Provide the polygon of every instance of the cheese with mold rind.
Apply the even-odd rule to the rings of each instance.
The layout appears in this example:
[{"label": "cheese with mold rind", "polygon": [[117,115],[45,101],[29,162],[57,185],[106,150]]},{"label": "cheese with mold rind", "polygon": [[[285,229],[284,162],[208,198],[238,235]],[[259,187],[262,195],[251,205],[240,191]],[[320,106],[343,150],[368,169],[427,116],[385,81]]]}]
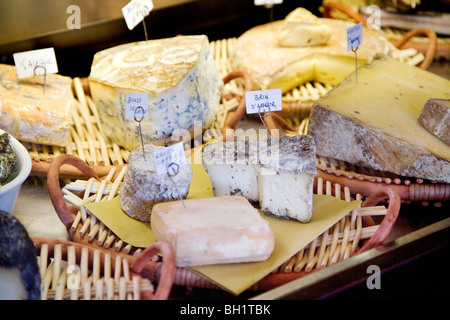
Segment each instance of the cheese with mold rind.
[{"label": "cheese with mold rind", "polygon": [[[308,81],[318,81],[325,84],[336,85],[355,69],[355,59],[353,51],[347,51],[346,29],[354,24],[348,21],[320,18],[321,23],[328,26],[333,31],[326,45],[302,47],[284,47],[279,44],[279,36],[285,22],[284,20],[277,21],[253,27],[240,36],[230,55],[230,59],[233,69],[245,71],[249,73],[254,83],[255,90],[281,88],[284,93]],[[378,55],[392,55],[393,47],[385,37],[367,28],[363,28],[363,43],[358,49],[357,56],[359,65],[369,62]]]},{"label": "cheese with mold rind", "polygon": [[194,125],[200,124],[203,129],[210,128],[219,109],[220,101],[220,93],[223,83],[216,64],[211,53],[207,36],[203,35],[196,36],[185,36],[129,43],[104,50],[95,54],[89,79],[91,94],[97,106],[102,127],[106,135],[115,143],[131,151],[140,145],[139,125],[134,119],[125,119],[126,97],[129,94],[148,92],[148,115],[140,122],[142,135],[144,143],[164,145],[170,141],[172,132],[177,129],[186,129],[193,135]]},{"label": "cheese with mold rind", "polygon": [[203,149],[203,163],[210,178],[215,196],[232,195],[242,195],[251,201],[260,204],[261,210],[266,213],[293,219],[303,222],[308,222],[312,215],[312,198],[314,178],[317,172],[317,167],[315,163],[315,146],[314,141],[309,135],[292,136],[278,139],[266,140],[227,141],[208,144]]},{"label": "cheese with mold rind", "polygon": [[185,199],[188,193],[193,173],[190,163],[179,167],[178,174],[170,178],[167,174],[157,174],[156,167],[153,154],[164,146],[144,145],[145,157],[141,147],[137,148],[130,153],[127,170],[124,177],[120,192],[120,204],[123,211],[132,218],[145,222],[149,222],[152,209],[155,204],[162,202],[175,200],[181,197]]},{"label": "cheese with mold rind", "polygon": [[425,179],[446,183],[450,183],[450,147],[419,124],[418,119],[422,109],[429,97],[450,99],[450,81],[425,70],[398,61],[392,58],[384,57],[358,69],[358,83],[356,83],[356,73],[352,74],[313,104],[309,120],[308,133],[315,138],[317,155],[344,161],[372,169],[391,172],[402,176]]},{"label": "cheese with mold rind", "polygon": [[69,131],[72,124],[72,116],[75,105],[75,101],[72,90],[72,79],[68,77],[57,74],[46,74],[44,93],[44,77],[42,76],[18,79],[16,69],[13,65],[0,64],[0,128],[9,133],[18,140],[47,145],[67,146],[69,142]]}]

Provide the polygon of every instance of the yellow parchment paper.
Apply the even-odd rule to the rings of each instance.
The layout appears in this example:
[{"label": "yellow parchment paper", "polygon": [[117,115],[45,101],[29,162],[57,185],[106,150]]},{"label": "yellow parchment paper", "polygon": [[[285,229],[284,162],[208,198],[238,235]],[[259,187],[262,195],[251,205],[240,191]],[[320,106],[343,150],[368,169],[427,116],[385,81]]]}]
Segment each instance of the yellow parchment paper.
[{"label": "yellow parchment paper", "polygon": [[[278,267],[345,216],[360,205],[362,201],[343,201],[327,195],[313,195],[313,214],[310,223],[304,223],[268,215],[261,212],[261,216],[268,221],[276,239],[274,251],[268,260],[261,262],[216,265],[195,267],[190,269],[201,275],[228,291],[236,295],[240,294]],[[156,240],[150,227],[149,223],[144,223],[131,218],[120,209],[120,201],[119,196],[109,201],[86,204],[86,208],[125,242],[137,247],[147,247]],[[190,157],[193,175],[188,199],[213,197],[213,192],[210,180],[203,166],[199,160],[197,151]]]}]

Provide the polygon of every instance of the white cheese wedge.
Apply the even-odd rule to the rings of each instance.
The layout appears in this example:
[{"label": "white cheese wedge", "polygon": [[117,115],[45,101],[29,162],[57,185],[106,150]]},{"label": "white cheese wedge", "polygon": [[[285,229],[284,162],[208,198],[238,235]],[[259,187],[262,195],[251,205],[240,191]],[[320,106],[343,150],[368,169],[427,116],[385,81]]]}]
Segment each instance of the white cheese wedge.
[{"label": "white cheese wedge", "polygon": [[121,188],[120,195],[120,202],[122,210],[131,217],[140,221],[149,222],[152,209],[154,205],[161,202],[174,200],[180,197],[185,198],[188,193],[193,172],[189,163],[180,167],[177,175],[171,177],[167,174],[157,174],[154,158],[154,154],[156,150],[164,148],[163,146],[144,145],[145,157],[141,147],[137,148],[130,153],[128,165]]},{"label": "white cheese wedge", "polygon": [[174,201],[157,204],[153,208],[151,216],[151,227],[157,240],[170,243],[174,249],[176,265],[180,267],[187,267],[204,265],[262,261],[267,260],[273,252],[274,246],[274,235],[267,221],[262,218],[260,214],[244,197],[236,196],[219,197],[196,199],[189,199],[184,201],[186,209],[180,201]]},{"label": "white cheese wedge", "polygon": [[249,200],[259,204],[263,212],[297,220],[301,222],[308,222],[312,215],[312,198],[314,178],[317,172],[317,167],[315,163],[315,147],[314,140],[309,136],[284,137],[277,139],[257,141],[253,140],[234,142],[233,141],[212,143],[203,148],[202,161],[210,178],[215,196],[232,195],[238,194],[244,196]]},{"label": "white cheese wedge", "polygon": [[200,126],[204,129],[209,128],[213,122],[220,105],[220,93],[223,83],[216,64],[210,51],[208,38],[204,35],[184,36],[130,43],[113,47],[97,53],[94,57],[89,78],[90,88],[93,99],[97,106],[101,125],[106,135],[115,143],[129,150],[136,148],[140,145],[139,124],[133,118],[129,119],[125,118],[126,99],[127,95],[137,93],[148,93],[148,116],[141,121],[141,130],[144,143],[163,145],[170,142],[172,133],[177,129],[184,129],[193,134],[194,126]]},{"label": "white cheese wedge", "polygon": [[46,74],[44,94],[44,77],[42,76],[18,79],[16,68],[10,65],[0,64],[0,128],[9,133],[18,140],[47,145],[67,146],[69,142],[69,130],[72,123],[72,114],[75,107],[75,102],[72,90],[72,79],[68,77],[55,74]]},{"label": "white cheese wedge", "polygon": [[329,26],[321,22],[321,20],[309,11],[303,8],[298,8],[287,15],[281,28],[281,31],[279,37],[279,45],[289,47],[302,47],[322,45],[326,45],[331,35],[331,30]]},{"label": "white cheese wedge", "polygon": [[[232,69],[246,71],[252,78],[255,90],[281,88],[283,93],[307,82],[316,81],[325,84],[336,85],[355,69],[355,57],[353,51],[347,51],[346,29],[355,24],[348,21],[320,18],[321,23],[328,26],[333,32],[325,45],[289,47],[280,45],[279,37],[285,22],[284,20],[276,21],[254,27],[242,34],[237,40],[236,44],[230,52],[230,60]],[[359,66],[369,62],[378,55],[391,55],[395,49],[386,38],[374,31],[363,27],[363,43],[358,49],[357,57]]]}]

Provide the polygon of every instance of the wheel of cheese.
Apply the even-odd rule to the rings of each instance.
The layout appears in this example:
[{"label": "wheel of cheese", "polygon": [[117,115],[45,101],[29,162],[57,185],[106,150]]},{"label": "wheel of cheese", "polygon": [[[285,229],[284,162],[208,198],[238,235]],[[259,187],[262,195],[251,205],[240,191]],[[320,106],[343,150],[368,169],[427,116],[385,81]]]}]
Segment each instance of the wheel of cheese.
[{"label": "wheel of cheese", "polygon": [[[279,36],[284,25],[284,20],[277,21],[257,26],[247,31],[238,38],[230,59],[233,69],[246,71],[251,75],[255,89],[264,89],[281,88],[282,92],[286,92],[306,82],[315,80],[327,84],[336,85],[355,69],[355,53],[347,50],[347,28],[354,26],[352,22],[324,18],[319,21],[326,25],[332,30],[331,35],[326,45],[303,47],[288,47],[279,45]],[[390,55],[393,48],[385,37],[372,30],[363,27],[363,42],[357,50],[358,65],[371,61],[377,55]]]}]

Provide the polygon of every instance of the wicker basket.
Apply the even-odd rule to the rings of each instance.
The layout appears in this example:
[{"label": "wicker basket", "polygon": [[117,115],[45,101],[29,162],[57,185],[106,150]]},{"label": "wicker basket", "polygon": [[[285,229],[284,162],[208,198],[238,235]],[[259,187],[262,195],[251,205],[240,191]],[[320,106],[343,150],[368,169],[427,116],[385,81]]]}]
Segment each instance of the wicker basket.
[{"label": "wicker basket", "polygon": [[[109,251],[101,248],[73,242],[35,237],[31,237],[36,249],[41,279],[41,300],[164,300],[168,299],[173,283],[174,267],[174,255],[170,246],[164,243],[155,243],[144,250],[137,258],[131,256]],[[157,253],[162,253],[164,262],[152,262],[150,261]],[[157,280],[158,284],[155,292],[152,282]]]},{"label": "wicker basket", "polygon": [[[389,189],[383,190],[378,190],[368,197],[353,193],[351,189],[342,184],[335,184],[318,177],[315,182],[314,190],[315,194],[324,194],[331,195],[346,201],[365,198],[361,208],[356,209],[298,253],[277,270],[260,281],[253,287],[259,289],[268,289],[345,259],[361,252],[377,246],[385,240],[393,226],[399,213],[401,199],[397,193]],[[124,170],[117,172],[114,167],[107,176],[99,180],[95,178],[96,174],[83,160],[69,155],[63,155],[56,158],[51,164],[48,177],[49,193],[57,214],[66,227],[72,240],[76,242],[99,247],[103,249],[130,255],[139,256],[142,250],[126,243],[82,207],[85,202],[97,202],[114,198],[119,192]],[[174,278],[174,284],[210,288],[217,288],[217,286],[186,268],[176,268]],[[58,172],[61,166],[70,164],[85,173],[87,178],[74,181],[66,185],[61,190]],[[378,215],[384,215],[381,224],[376,224],[371,217]],[[389,204],[387,208],[383,205],[378,205],[387,199]]]}]

